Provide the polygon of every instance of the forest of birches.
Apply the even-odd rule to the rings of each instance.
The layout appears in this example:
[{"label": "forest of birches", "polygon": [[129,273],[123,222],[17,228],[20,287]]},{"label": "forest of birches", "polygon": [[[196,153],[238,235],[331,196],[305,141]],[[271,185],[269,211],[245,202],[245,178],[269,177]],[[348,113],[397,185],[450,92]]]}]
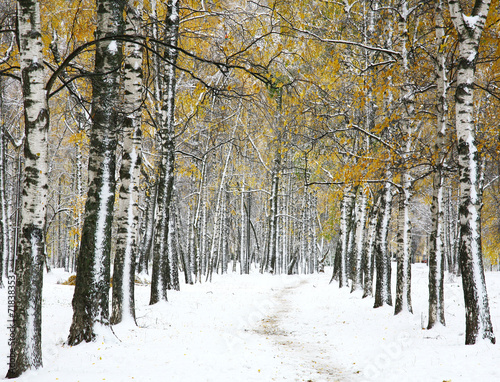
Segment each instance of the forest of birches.
[{"label": "forest of birches", "polygon": [[[167,289],[179,289],[181,276],[187,284],[210,281],[213,274],[261,272],[288,274],[324,272],[326,265],[333,268],[332,282],[375,297],[375,307],[395,304],[395,313],[411,310],[411,263],[429,263],[429,328],[444,322],[443,276],[463,277],[467,316],[467,344],[481,337],[494,341],[487,304],[477,305],[477,293],[486,293],[482,269],[499,270],[499,206],[500,14],[498,2],[445,0],[280,1],[100,0],[92,1],[0,0],[0,131],[1,271],[5,279],[16,273],[16,333],[20,345],[12,344],[10,377],[41,364],[41,357],[28,357],[22,333],[30,323],[22,320],[23,303],[36,300],[38,290],[25,286],[41,282],[40,274],[56,267],[77,274],[69,345],[96,338],[91,325],[119,323],[126,314],[134,317],[133,283],[151,279],[151,303],[167,299]],[[397,266],[396,296],[391,296],[391,270]],[[470,276],[470,263],[480,264],[482,274]],[[108,295],[110,276],[113,280],[112,297]]]}]

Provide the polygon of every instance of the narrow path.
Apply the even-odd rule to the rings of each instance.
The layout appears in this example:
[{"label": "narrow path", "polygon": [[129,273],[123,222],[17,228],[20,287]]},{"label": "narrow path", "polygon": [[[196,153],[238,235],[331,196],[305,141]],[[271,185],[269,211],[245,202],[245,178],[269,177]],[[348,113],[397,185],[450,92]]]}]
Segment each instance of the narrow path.
[{"label": "narrow path", "polygon": [[276,292],[274,298],[277,302],[274,311],[261,320],[260,324],[254,331],[272,341],[277,350],[275,355],[282,358],[282,362],[294,367],[297,372],[296,381],[315,382],[327,382],[348,381],[345,374],[339,369],[335,368],[335,362],[329,354],[328,348],[332,345],[325,343],[329,340],[326,336],[322,342],[315,338],[310,338],[296,329],[291,329],[289,323],[293,321],[293,326],[298,327],[310,325],[310,322],[302,322],[302,318],[299,312],[309,308],[305,306],[297,306],[290,297],[302,287],[310,283],[308,279],[303,278],[297,284],[285,287]]}]

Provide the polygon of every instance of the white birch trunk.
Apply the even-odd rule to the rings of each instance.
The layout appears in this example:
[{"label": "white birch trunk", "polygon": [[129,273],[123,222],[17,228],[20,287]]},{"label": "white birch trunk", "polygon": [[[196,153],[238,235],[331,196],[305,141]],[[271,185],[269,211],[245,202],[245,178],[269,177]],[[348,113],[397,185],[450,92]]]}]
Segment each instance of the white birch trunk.
[{"label": "white birch trunk", "polygon": [[380,193],[376,198],[375,202],[371,209],[370,215],[363,252],[363,272],[364,280],[363,291],[364,289],[363,298],[374,296],[373,295],[373,291],[374,257],[377,227],[379,216],[379,212],[382,196]]},{"label": "white birch trunk", "polygon": [[[0,225],[2,238],[1,239],[2,242],[0,258],[0,288],[4,287],[2,280],[4,273],[4,262],[5,264],[5,274],[8,275],[8,260],[11,256],[10,233],[10,221],[8,207],[10,202],[7,197],[6,190],[7,185],[6,178],[7,169],[6,154],[6,150],[7,146],[5,134],[5,126],[1,120],[0,125],[0,197],[1,219]],[[0,80],[0,97],[2,93],[1,80]],[[0,107],[0,115],[2,112],[1,105]],[[0,105],[2,102],[0,99]]]},{"label": "white birch trunk", "polygon": [[402,88],[402,93],[401,100],[404,107],[404,116],[401,120],[404,144],[401,157],[403,161],[401,172],[400,199],[399,204],[397,243],[397,273],[396,292],[395,315],[404,312],[412,312],[411,297],[411,260],[409,250],[410,244],[411,226],[409,216],[409,208],[412,184],[411,177],[408,167],[412,147],[414,131],[415,107],[414,93],[410,82],[409,53],[410,44],[408,26],[409,10],[408,5],[408,1],[402,1],[401,5],[399,27],[401,35],[401,43],[402,67],[404,80]]},{"label": "white birch trunk", "polygon": [[302,197],[301,231],[300,242],[300,248],[301,248],[300,252],[299,273],[306,273],[306,269],[308,253],[307,254],[308,249],[308,245],[307,240],[308,240],[307,217],[307,194],[305,191]]},{"label": "white birch trunk", "polygon": [[39,369],[42,365],[41,328],[43,269],[45,253],[45,240],[46,208],[48,200],[48,142],[49,112],[44,82],[45,72],[43,62],[43,48],[41,30],[40,6],[37,0],[18,1],[18,16],[20,60],[24,106],[25,141],[24,146],[25,160],[20,235],[15,268],[16,279],[13,324],[14,330],[10,353],[10,361],[7,378],[16,378],[29,369]]},{"label": "white birch trunk", "polygon": [[317,219],[317,198],[315,195],[312,199],[311,212],[311,243],[312,241],[311,248],[312,264],[313,266],[310,273],[318,272],[318,266],[319,262],[318,255],[318,245],[316,225]]},{"label": "white birch trunk", "polygon": [[366,221],[366,204],[367,200],[366,191],[367,191],[364,187],[360,190],[358,203],[356,202],[354,231],[355,237],[352,255],[353,267],[353,279],[351,291],[352,292],[363,289],[363,271],[362,267],[363,251],[364,238]]},{"label": "white birch trunk", "polygon": [[[391,281],[391,258],[388,246],[388,236],[392,205],[392,187],[390,182],[387,182],[384,187],[377,226],[377,233],[375,249],[376,263],[376,284],[374,308],[386,305],[392,306]],[[391,174],[387,171],[387,177],[390,178]]]},{"label": "white birch trunk", "polygon": [[201,283],[202,275],[206,275],[207,251],[207,245],[208,241],[207,234],[208,236],[207,221],[207,197],[208,199],[207,191],[207,187],[206,183],[201,186],[200,196],[201,200],[201,207],[200,205],[201,213],[201,219],[200,233],[199,237],[200,241],[198,255],[198,264],[199,268],[198,273],[198,278]]},{"label": "white birch trunk", "polygon": [[348,261],[351,221],[352,207],[354,203],[355,194],[351,186],[346,186],[341,205],[340,237],[340,259],[339,282],[339,288],[349,287],[348,281],[349,277]]},{"label": "white birch trunk", "polygon": [[167,4],[168,11],[165,21],[165,43],[169,45],[165,50],[165,61],[167,61],[165,73],[162,73],[162,89],[161,128],[160,132],[162,159],[159,186],[158,226],[154,244],[153,269],[151,289],[150,305],[158,302],[167,300],[167,269],[169,250],[170,207],[174,183],[175,148],[174,143],[175,119],[176,72],[175,67],[178,55],[177,47],[180,20],[179,15],[179,2],[175,0],[169,0]]},{"label": "white birch trunk", "polygon": [[459,210],[460,228],[459,252],[466,311],[466,331],[465,340],[466,344],[474,344],[478,341],[484,339],[494,343],[495,339],[491,322],[489,304],[484,274],[481,244],[480,222],[481,216],[481,202],[480,197],[481,191],[478,186],[479,178],[479,152],[476,143],[476,129],[474,119],[474,84],[476,64],[478,57],[480,39],[490,7],[490,0],[476,0],[473,9],[471,16],[465,15],[458,0],[448,0],[450,14],[459,38],[459,55],[455,94],[456,128],[458,147],[458,162],[460,182],[460,206]]},{"label": "white birch trunk", "polygon": [[397,241],[398,245],[397,262],[397,274],[396,295],[395,314],[406,312],[412,313],[411,294],[411,267],[410,244],[411,227],[409,215],[410,191],[410,177],[406,172],[403,176],[403,186],[401,190],[399,204],[398,227]]},{"label": "white birch trunk", "polygon": [[267,267],[270,273],[275,273],[276,262],[277,244],[277,230],[278,218],[277,218],[279,179],[280,153],[277,149],[275,156],[275,166],[272,173],[272,181],[270,203],[269,231],[269,241],[268,245],[269,250],[267,258],[268,258],[268,265]]},{"label": "white birch trunk", "polygon": [[445,140],[447,117],[447,94],[448,86],[446,68],[446,53],[445,49],[446,43],[445,27],[443,13],[443,0],[437,0],[435,8],[435,22],[437,49],[436,63],[437,85],[436,109],[437,115],[436,138],[434,142],[434,150],[436,157],[435,169],[433,176],[433,196],[431,209],[432,217],[432,229],[430,237],[429,262],[429,300],[428,329],[432,328],[437,324],[445,325],[444,305],[444,277],[445,259],[444,244],[443,240],[444,236],[443,180],[442,170],[445,165],[445,158],[443,152],[445,148]]},{"label": "white birch trunk", "polygon": [[248,255],[246,249],[246,231],[247,233],[246,227],[245,204],[245,182],[244,177],[241,184],[240,199],[240,228],[241,232],[240,237],[240,274],[247,274],[246,269],[247,271],[247,257]]},{"label": "white birch trunk", "polygon": [[[124,45],[123,89],[123,138],[122,161],[120,171],[121,188],[120,186],[116,217],[117,225],[113,278],[112,310],[111,323],[116,324],[126,320],[135,322],[135,303],[134,298],[135,276],[135,267],[137,251],[137,235],[139,215],[138,201],[139,195],[138,183],[140,175],[141,163],[141,113],[142,91],[142,68],[143,54],[141,45],[126,41]],[[126,9],[125,33],[129,35],[141,35],[143,0],[129,0]]]},{"label": "white birch trunk", "polygon": [[[167,287],[170,290],[180,290],[179,273],[179,253],[177,249],[176,240],[176,225],[175,206],[177,203],[177,199],[178,198],[174,197],[170,205],[168,238],[167,239],[168,250],[167,265],[168,272]],[[173,193],[176,194],[175,186],[174,188]]]}]

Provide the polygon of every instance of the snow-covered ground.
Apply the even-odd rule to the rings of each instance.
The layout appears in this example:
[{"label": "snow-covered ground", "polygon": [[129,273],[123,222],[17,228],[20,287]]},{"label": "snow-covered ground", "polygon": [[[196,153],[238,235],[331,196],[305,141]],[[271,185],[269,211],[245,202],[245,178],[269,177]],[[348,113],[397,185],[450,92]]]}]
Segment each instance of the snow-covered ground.
[{"label": "snow-covered ground", "polygon": [[[57,269],[46,276],[44,288],[43,327],[43,369],[27,373],[17,380],[21,382],[70,381],[180,381],[185,382],[218,381],[315,381],[500,381],[500,351],[497,345],[483,343],[473,346],[464,346],[464,310],[460,279],[447,281],[445,290],[447,327],[429,331],[425,330],[427,309],[427,266],[418,264],[413,267],[413,315],[395,316],[391,307],[373,309],[373,299],[361,299],[361,296],[328,284],[331,270],[324,274],[303,276],[237,275],[214,276],[213,282],[193,285],[182,285],[181,292],[170,292],[168,303],[149,306],[149,286],[138,286],[136,294],[138,327],[126,323],[113,328],[116,336],[106,335],[97,342],[70,347],[65,345],[72,316],[71,302],[73,287],[56,284],[69,276]],[[500,273],[486,273],[494,329],[500,338]],[[1,329],[0,337],[0,379],[7,373],[8,331]],[[7,291],[3,288],[0,292],[0,323],[7,328]]]}]

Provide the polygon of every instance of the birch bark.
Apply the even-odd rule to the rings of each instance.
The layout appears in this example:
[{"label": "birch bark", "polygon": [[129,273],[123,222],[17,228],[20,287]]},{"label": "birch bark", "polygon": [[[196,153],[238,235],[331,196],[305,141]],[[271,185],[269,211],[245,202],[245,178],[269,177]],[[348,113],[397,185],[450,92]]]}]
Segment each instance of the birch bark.
[{"label": "birch bark", "polygon": [[374,257],[376,236],[380,205],[381,204],[382,194],[379,194],[376,198],[374,205],[371,208],[369,220],[363,252],[363,275],[364,279],[363,292],[363,298],[369,297],[373,296],[373,285],[374,263]]},{"label": "birch bark", "polygon": [[175,149],[174,144],[175,116],[176,73],[175,66],[178,55],[176,47],[179,35],[179,0],[169,0],[167,4],[167,16],[165,20],[165,41],[170,47],[165,49],[164,59],[167,63],[165,71],[162,75],[162,95],[161,128],[160,133],[162,158],[158,194],[158,217],[153,254],[153,270],[151,288],[150,305],[158,302],[167,300],[167,268],[169,253],[173,249],[169,246],[170,210],[174,181]]},{"label": "birch bark", "polygon": [[[374,309],[375,308],[386,305],[392,306],[391,281],[391,257],[388,246],[388,236],[392,205],[392,186],[388,181],[384,188],[380,207],[375,248],[376,264],[376,283]],[[390,174],[388,174],[388,178],[390,178]]]},{"label": "birch bark", "polygon": [[495,338],[492,327],[482,259],[480,223],[481,215],[480,197],[481,191],[478,187],[479,177],[479,153],[476,141],[476,129],[474,119],[474,84],[476,64],[478,57],[480,40],[491,4],[490,0],[475,0],[470,17],[464,13],[459,0],[448,0],[449,10],[459,41],[459,53],[455,95],[456,127],[458,146],[458,161],[460,184],[460,201],[459,214],[460,224],[459,255],[466,311],[466,331],[465,340],[466,344],[474,344],[478,341],[484,339],[495,343]]},{"label": "birch bark", "polygon": [[[110,270],[111,231],[113,216],[115,189],[115,154],[117,143],[117,135],[119,103],[119,70],[122,59],[121,44],[115,40],[105,40],[97,43],[95,57],[95,75],[92,85],[92,106],[93,122],[90,137],[90,149],[88,169],[89,183],[88,195],[85,206],[85,214],[79,255],[77,259],[77,272],[75,290],[72,302],[73,308],[73,318],[67,343],[72,346],[80,343],[94,341],[97,335],[102,333],[101,328],[109,328],[109,294]],[[124,1],[118,0],[97,0],[97,38],[109,37],[122,34]]]},{"label": "birch bark", "polygon": [[339,245],[341,246],[339,251],[340,257],[339,262],[340,266],[339,273],[339,287],[341,288],[349,286],[348,282],[349,274],[348,260],[350,235],[351,233],[351,218],[353,210],[355,196],[355,192],[352,186],[348,186],[345,188],[341,206],[340,239]]},{"label": "birch bark", "polygon": [[[3,287],[4,263],[5,261],[5,274],[8,275],[8,260],[10,257],[10,222],[8,210],[9,202],[6,191],[7,184],[6,179],[7,170],[6,151],[7,145],[5,133],[6,125],[0,120],[0,199],[1,217],[0,226],[1,236],[0,271],[0,288]],[[0,99],[0,119],[2,112],[2,102]],[[1,78],[0,80],[0,95],[2,91]]]},{"label": "birch bark", "polygon": [[433,196],[431,209],[432,219],[432,229],[430,237],[429,260],[429,309],[428,324],[427,328],[430,329],[437,324],[445,325],[444,304],[444,275],[445,257],[443,241],[444,235],[443,180],[443,176],[442,172],[445,165],[445,160],[443,152],[445,143],[447,106],[447,95],[448,85],[447,81],[445,47],[446,41],[445,29],[443,13],[443,0],[437,0],[435,8],[435,21],[436,39],[438,44],[436,65],[437,83],[437,94],[436,107],[437,115],[436,138],[434,142],[434,150],[436,157],[436,162],[433,177]]},{"label": "birch bark", "polygon": [[143,273],[148,274],[149,270],[149,261],[154,234],[157,199],[157,185],[155,181],[149,183],[149,192],[146,198],[146,206],[147,204],[144,220],[145,218],[145,230],[138,250],[139,254],[138,271],[139,274]]},{"label": "birch bark", "polygon": [[[123,87],[123,117],[122,128],[123,140],[122,161],[120,171],[121,187],[120,185],[116,218],[117,226],[113,276],[112,309],[111,324],[117,324],[125,320],[131,320],[135,322],[135,301],[134,297],[136,256],[137,252],[137,234],[139,215],[138,203],[139,191],[138,186],[141,164],[141,118],[142,86],[142,66],[143,54],[141,45],[126,41],[124,45]],[[141,34],[143,0],[129,0],[126,6],[125,33],[132,36]]]},{"label": "birch bark", "polygon": [[35,0],[19,0],[18,5],[18,17],[20,60],[24,106],[24,117],[25,133],[24,154],[25,160],[20,232],[15,269],[16,278],[13,323],[14,330],[10,353],[10,361],[7,378],[16,378],[29,369],[39,369],[42,365],[41,328],[43,269],[45,254],[45,240],[46,208],[48,200],[48,142],[49,112],[44,84],[45,76],[39,2]]},{"label": "birch bark", "polygon": [[366,221],[366,202],[367,200],[366,191],[363,187],[359,194],[359,201],[356,203],[354,231],[355,237],[352,254],[353,270],[353,279],[351,291],[352,292],[363,289],[363,271],[362,267],[363,251],[364,238]]},{"label": "birch bark", "polygon": [[402,1],[400,8],[399,28],[401,33],[402,47],[401,53],[402,59],[402,66],[404,81],[402,85],[402,91],[401,102],[404,107],[404,115],[401,119],[401,126],[403,134],[402,162],[398,222],[397,245],[397,270],[396,291],[395,314],[403,312],[408,312],[412,313],[411,294],[411,268],[410,245],[411,228],[409,207],[412,194],[412,179],[408,165],[412,148],[415,130],[415,98],[413,89],[410,80],[411,76],[410,69],[410,42],[408,21],[410,14],[408,1]]}]

